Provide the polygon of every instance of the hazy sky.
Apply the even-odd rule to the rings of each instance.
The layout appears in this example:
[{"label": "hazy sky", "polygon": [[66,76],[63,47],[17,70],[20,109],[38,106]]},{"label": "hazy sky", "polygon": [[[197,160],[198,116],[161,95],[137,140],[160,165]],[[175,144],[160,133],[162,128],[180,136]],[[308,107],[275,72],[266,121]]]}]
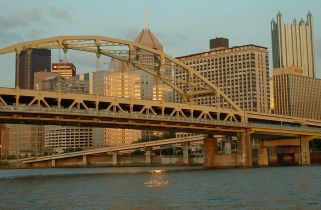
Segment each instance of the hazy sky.
[{"label": "hazy sky", "polygon": [[[85,0],[55,0],[51,1],[37,0],[0,0],[0,48],[19,42],[60,35],[98,35],[133,40],[145,25],[144,14],[148,10],[148,19],[147,24],[164,46],[166,53],[175,57],[209,50],[209,39],[217,37],[225,37],[230,39],[230,46],[249,44],[254,44],[268,47],[271,53],[271,40],[270,23],[279,10],[282,14],[284,21],[290,23],[294,18],[298,20],[302,18],[306,21],[306,15],[310,9],[313,17],[317,64],[317,75],[321,78],[321,0],[197,0]],[[15,74],[15,54],[0,55],[1,74],[0,81],[0,87],[13,87]],[[78,72],[89,72],[94,70],[96,65],[95,55],[67,53],[68,60],[76,64]],[[58,58],[57,53],[53,55],[52,60],[57,62]],[[273,55],[269,54],[270,61]]]}]

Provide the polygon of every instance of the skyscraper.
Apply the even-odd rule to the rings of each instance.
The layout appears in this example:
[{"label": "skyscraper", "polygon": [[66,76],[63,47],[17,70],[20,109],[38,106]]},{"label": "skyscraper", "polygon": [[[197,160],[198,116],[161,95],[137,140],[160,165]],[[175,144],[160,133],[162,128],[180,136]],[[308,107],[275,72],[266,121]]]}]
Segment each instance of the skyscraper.
[{"label": "skyscraper", "polygon": [[302,67],[304,71],[302,75],[314,78],[316,73],[315,72],[315,52],[313,32],[312,23],[312,16],[310,12],[308,12],[306,22],[302,19],[299,21],[294,20],[292,24],[284,24],[280,11],[277,15],[276,20],[273,19],[271,23],[272,44],[273,64],[273,68],[292,67],[290,66]]},{"label": "skyscraper", "polygon": [[[254,111],[267,113],[270,112],[270,101],[269,72],[268,53],[267,48],[255,45],[248,45],[229,47],[228,39],[222,38],[218,38],[210,40],[210,51],[197,53],[189,55],[178,57],[178,59],[187,65],[193,68],[210,81],[217,85],[224,93],[242,109],[248,111]],[[199,104],[211,106],[224,106],[224,102],[220,101],[216,97],[211,95],[209,96],[206,95],[197,97],[196,100]],[[177,72],[175,72],[175,78],[186,78],[186,72]],[[176,102],[182,102],[181,97],[175,97]]]},{"label": "skyscraper", "polygon": [[299,67],[285,67],[283,68],[277,68],[273,70],[273,83],[275,106],[275,113],[278,114],[291,116],[298,117],[307,118],[321,120],[321,100],[320,102],[321,94],[321,79],[317,79],[305,76],[303,76],[303,69]]},{"label": "skyscraper", "polygon": [[34,73],[37,72],[51,69],[51,50],[45,49],[29,49],[27,50],[23,50],[16,58],[16,80],[15,87],[19,86],[20,88],[27,89],[33,89],[34,83]]}]

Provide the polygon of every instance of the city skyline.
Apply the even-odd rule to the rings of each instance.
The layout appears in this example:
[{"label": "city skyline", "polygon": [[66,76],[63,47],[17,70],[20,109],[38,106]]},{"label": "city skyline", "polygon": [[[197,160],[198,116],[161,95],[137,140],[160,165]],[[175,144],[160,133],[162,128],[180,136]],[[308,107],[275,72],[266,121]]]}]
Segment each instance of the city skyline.
[{"label": "city skyline", "polygon": [[[77,2],[77,6],[72,2],[59,1],[51,2],[44,2],[36,0],[26,2],[19,2],[19,9],[15,7],[18,3],[14,1],[3,4],[3,10],[0,16],[0,25],[2,29],[0,36],[0,48],[19,42],[39,39],[59,35],[98,35],[133,40],[140,31],[146,26],[151,29],[164,45],[165,53],[175,57],[208,50],[209,39],[217,37],[225,37],[231,40],[230,46],[238,46],[248,44],[253,44],[268,47],[270,55],[270,63],[272,63],[270,22],[280,10],[285,22],[291,22],[295,19],[305,18],[307,13],[311,11],[314,22],[313,26],[316,48],[316,76],[321,78],[321,30],[320,26],[321,16],[316,12],[321,10],[321,2],[313,1],[295,1],[285,0],[281,2],[276,0],[265,2],[260,2],[252,0],[240,1],[232,0],[221,2],[216,1],[188,2],[178,2],[162,1],[162,4],[146,1],[135,2],[129,1],[125,2],[116,2],[110,3],[98,0],[90,3],[85,1]],[[13,87],[15,74],[15,54],[1,55],[0,60],[2,67],[3,76],[0,80],[0,87]],[[67,57],[70,62],[74,62],[79,73],[93,71],[96,66],[96,59],[94,55],[68,53]],[[53,61],[58,60],[58,56],[53,54]],[[148,13],[148,18],[144,21],[144,13]],[[101,68],[105,69],[103,60]],[[114,17],[119,17],[116,22]],[[270,68],[270,75],[273,69]],[[93,15],[83,15],[88,13]]]}]

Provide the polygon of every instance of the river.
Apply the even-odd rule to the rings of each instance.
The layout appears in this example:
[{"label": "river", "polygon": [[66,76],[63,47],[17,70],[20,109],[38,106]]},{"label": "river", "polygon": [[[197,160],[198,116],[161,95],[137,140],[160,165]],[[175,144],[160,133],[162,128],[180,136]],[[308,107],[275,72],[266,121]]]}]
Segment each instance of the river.
[{"label": "river", "polygon": [[0,170],[0,209],[98,209],[162,209],[166,210],[187,209],[321,209],[321,166],[278,167],[237,169],[221,169],[205,170],[200,167],[127,167],[95,168],[64,168],[42,169],[10,169]]}]

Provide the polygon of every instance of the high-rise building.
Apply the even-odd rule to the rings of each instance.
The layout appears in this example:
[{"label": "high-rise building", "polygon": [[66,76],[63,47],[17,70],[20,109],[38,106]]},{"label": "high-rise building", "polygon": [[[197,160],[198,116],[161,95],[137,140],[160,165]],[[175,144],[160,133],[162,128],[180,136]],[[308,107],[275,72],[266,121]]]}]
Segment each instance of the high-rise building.
[{"label": "high-rise building", "polygon": [[299,21],[294,20],[292,24],[284,24],[282,16],[280,12],[277,15],[276,20],[273,19],[271,23],[272,44],[273,64],[273,68],[292,67],[290,66],[302,67],[304,76],[315,78],[316,74],[315,61],[315,50],[313,30],[312,23],[312,16],[310,12],[308,12],[306,22],[302,19]]},{"label": "high-rise building", "polygon": [[52,63],[52,65],[51,72],[56,73],[57,73],[63,77],[67,79],[68,79],[76,75],[76,68],[74,64],[73,63],[63,62],[65,61],[61,61],[58,63]]},{"label": "high-rise building", "polygon": [[[137,68],[136,70],[140,73],[141,83],[141,99],[162,101],[173,102],[174,100],[174,96],[173,90],[157,78],[155,78],[151,75],[144,71]],[[152,32],[149,28],[145,27],[138,35],[134,41],[135,42],[144,46],[164,52],[164,48],[162,44]],[[139,57],[140,62],[146,62],[156,63],[160,61],[153,55],[145,51]],[[162,135],[164,132],[145,130],[142,133],[142,139],[149,139],[153,135]],[[143,67],[148,68],[149,71],[153,71],[155,72],[160,71],[164,71],[158,67],[144,65]],[[173,76],[173,73],[170,69],[165,72],[161,72],[162,75]]]},{"label": "high-rise building", "polygon": [[27,50],[23,50],[16,58],[16,84],[15,82],[16,87],[18,86],[23,89],[33,89],[34,83],[34,73],[40,71],[48,70],[48,72],[51,68],[51,50],[45,49],[29,49]]},{"label": "high-rise building", "polygon": [[[105,96],[112,96],[126,98],[131,98],[140,99],[141,95],[141,75],[136,71],[130,71],[124,62],[112,60],[112,66],[115,68],[107,74],[105,78]],[[106,128],[105,131],[105,141],[107,145],[114,145],[129,144],[141,138],[141,130],[126,129],[122,129]]]},{"label": "high-rise building", "polygon": [[[178,59],[187,65],[193,68],[210,81],[219,87],[227,96],[244,110],[262,112],[266,113],[270,112],[269,66],[268,55],[267,48],[255,45],[246,45],[233,47],[229,48],[228,40],[224,38],[217,38],[210,41],[210,51],[204,52],[178,57]],[[215,96],[201,96],[196,98],[197,103],[199,104],[211,106],[224,106],[220,100],[217,100]],[[175,78],[186,78],[186,72],[175,72]],[[182,102],[180,97],[176,97],[176,102]]]},{"label": "high-rise building", "polygon": [[[156,93],[158,94],[158,88],[163,85],[161,81],[159,81],[151,75],[139,69],[136,70],[140,73],[141,83],[141,99],[152,100],[156,97],[159,101],[158,96]],[[134,41],[135,42],[144,46],[146,46],[156,50],[163,51],[164,49],[162,44],[161,43],[151,31],[150,29],[146,28],[144,28],[138,35]],[[139,58],[141,62],[145,61],[146,62],[153,62],[155,58],[155,57],[150,55],[146,52],[145,51],[145,55],[140,56],[140,58]],[[156,71],[158,70],[156,69],[152,69]],[[154,88],[155,90],[154,92],[153,90]],[[154,93],[155,92],[155,95],[153,95]]]},{"label": "high-rise building", "polygon": [[321,79],[317,79],[305,76],[304,75],[304,70],[299,67],[286,67],[274,69],[273,74],[273,86],[274,90],[275,110],[276,114],[307,118],[321,120]]},{"label": "high-rise building", "polygon": [[[104,96],[105,94],[106,96],[106,87],[105,83],[106,79],[105,79],[108,73],[108,71],[103,71],[99,70],[101,71],[96,71],[77,75],[78,79],[82,81],[86,81],[88,82],[89,90],[89,94],[100,95]],[[94,127],[93,129],[92,127],[93,137],[93,146],[96,147],[105,146],[107,145],[106,140],[107,133],[105,132],[105,128],[98,128]]]}]

